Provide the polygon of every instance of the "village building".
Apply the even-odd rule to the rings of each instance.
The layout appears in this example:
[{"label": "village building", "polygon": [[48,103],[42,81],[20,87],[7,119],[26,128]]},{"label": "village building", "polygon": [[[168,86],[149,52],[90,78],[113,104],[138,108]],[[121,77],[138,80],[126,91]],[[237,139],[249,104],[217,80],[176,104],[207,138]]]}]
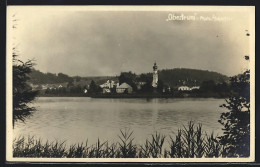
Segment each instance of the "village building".
[{"label": "village building", "polygon": [[56,85],[59,85],[58,88],[67,88],[68,84],[67,82],[58,84]]},{"label": "village building", "polygon": [[197,90],[200,89],[200,86],[194,86],[189,89],[193,90]]},{"label": "village building", "polygon": [[40,86],[42,86],[42,90],[46,90],[48,87],[48,85],[44,84],[42,85]]},{"label": "village building", "polygon": [[194,86],[190,87],[186,86],[181,86],[177,88],[179,89],[177,90],[182,91],[189,91],[196,90],[200,89],[200,86]]},{"label": "village building", "polygon": [[67,88],[68,83],[66,82],[64,83],[49,84],[32,84],[31,82],[30,86],[32,87],[32,90],[39,90],[54,89]]},{"label": "village building", "polygon": [[113,80],[106,80],[108,81],[103,84],[99,85],[102,89],[102,93],[111,93],[111,89],[118,86],[117,85]]},{"label": "village building", "polygon": [[162,90],[163,93],[167,92],[171,92],[171,90],[170,86],[164,86]]},{"label": "village building", "polygon": [[32,89],[33,90],[41,90],[42,88],[42,86],[41,85],[33,84],[31,82],[30,86]]},{"label": "village building", "polygon": [[83,92],[85,94],[89,91],[86,89],[84,89]]},{"label": "village building", "polygon": [[137,89],[138,90],[139,90],[143,87],[142,86],[146,84],[146,82],[138,82],[136,83]]},{"label": "village building", "polygon": [[105,83],[100,85],[101,88],[110,88],[108,89],[115,87],[116,85],[115,81],[111,80],[107,80],[107,82],[105,82]]},{"label": "village building", "polygon": [[105,93],[103,94],[107,93],[111,93],[111,89],[107,88],[102,88],[102,93]]},{"label": "village building", "polygon": [[123,83],[119,86],[117,86],[116,91],[118,93],[130,93],[130,95],[133,91],[133,89],[130,85],[126,83]]},{"label": "village building", "polygon": [[177,88],[179,89],[177,90],[182,91],[191,91],[191,88],[187,86],[181,86]]}]

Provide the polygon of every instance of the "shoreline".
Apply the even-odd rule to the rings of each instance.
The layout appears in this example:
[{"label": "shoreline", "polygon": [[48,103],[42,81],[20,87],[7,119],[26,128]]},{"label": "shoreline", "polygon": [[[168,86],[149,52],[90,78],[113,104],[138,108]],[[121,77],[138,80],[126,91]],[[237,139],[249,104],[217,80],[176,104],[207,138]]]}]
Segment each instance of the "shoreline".
[{"label": "shoreline", "polygon": [[194,95],[190,94],[178,95],[160,94],[97,94],[93,95],[77,94],[61,94],[59,95],[39,95],[36,97],[83,97],[100,98],[218,98],[216,99],[228,98],[228,96],[212,95]]}]

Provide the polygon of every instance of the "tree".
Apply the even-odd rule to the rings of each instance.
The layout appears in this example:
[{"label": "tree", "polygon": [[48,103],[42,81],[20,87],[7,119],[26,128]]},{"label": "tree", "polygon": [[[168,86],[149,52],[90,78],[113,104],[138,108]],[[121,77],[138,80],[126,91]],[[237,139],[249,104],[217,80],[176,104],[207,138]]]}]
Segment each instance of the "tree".
[{"label": "tree", "polygon": [[55,76],[56,77],[58,82],[73,82],[73,79],[67,75],[62,73],[58,73],[58,76],[57,77]]},{"label": "tree", "polygon": [[225,82],[221,83],[218,83],[215,88],[216,92],[229,92],[229,87],[227,83]]},{"label": "tree", "polygon": [[96,83],[92,80],[89,87],[89,93],[97,93],[98,89],[98,85],[96,85]]},{"label": "tree", "polygon": [[48,87],[45,92],[45,94],[50,94],[51,92],[50,88]]},{"label": "tree", "polygon": [[135,92],[137,89],[137,87],[135,83],[136,83],[136,76],[137,78],[136,74],[135,74],[130,71],[128,72],[121,72],[120,76],[118,77],[119,83],[120,85],[125,82],[126,83],[130,85],[133,89]]},{"label": "tree", "polygon": [[139,82],[144,82],[143,86],[142,84],[141,87],[140,92],[146,93],[147,92],[152,92],[153,90],[152,83],[151,85],[153,78],[152,73],[148,73],[146,74],[140,74],[137,79]]},{"label": "tree", "polygon": [[16,58],[17,54],[16,55],[14,51],[13,54],[13,124],[14,126],[15,122],[19,120],[24,122],[26,118],[30,116],[35,109],[34,107],[30,107],[29,104],[30,103],[34,100],[38,92],[39,91],[33,91],[31,87],[28,84],[29,77],[29,73],[31,72],[33,65],[32,60],[26,61],[28,62],[24,62]]},{"label": "tree", "polygon": [[219,137],[221,143],[225,149],[225,156],[232,157],[248,157],[250,153],[250,71],[246,70],[243,74],[237,76],[231,77],[230,82],[231,80],[231,88],[232,94],[226,101],[227,104],[220,105],[226,108],[230,111],[222,113],[219,122],[224,126],[223,131],[224,129],[224,135]]},{"label": "tree", "polygon": [[208,80],[210,81],[203,81],[201,85],[200,90],[203,92],[215,92],[215,89],[216,85],[214,81],[212,80]]},{"label": "tree", "polygon": [[141,90],[139,91],[144,92],[152,92],[153,90],[153,88],[150,82],[146,82],[145,84],[141,86]]},{"label": "tree", "polygon": [[[15,47],[14,46],[12,51],[13,65],[12,63],[13,70],[13,121],[13,128],[15,123],[15,122],[19,120],[24,122],[26,118],[30,116],[35,109],[34,107],[30,107],[29,105],[35,98],[38,93],[38,91],[33,91],[29,84],[28,83],[29,78],[30,80],[29,74],[30,74],[32,70],[33,64],[32,60],[28,60],[27,62],[24,62],[18,59],[17,58],[18,55]],[[17,22],[16,16],[15,14],[11,17],[13,17],[13,29],[14,31],[17,27],[16,28]]]},{"label": "tree", "polygon": [[73,81],[69,81],[67,87],[67,88],[71,88],[75,86],[74,85]]},{"label": "tree", "polygon": [[164,84],[162,80],[159,79],[158,81],[158,85],[157,88],[158,92],[162,93],[164,88]]},{"label": "tree", "polygon": [[77,76],[75,77],[74,77],[77,83],[78,82],[81,80],[81,77]]}]

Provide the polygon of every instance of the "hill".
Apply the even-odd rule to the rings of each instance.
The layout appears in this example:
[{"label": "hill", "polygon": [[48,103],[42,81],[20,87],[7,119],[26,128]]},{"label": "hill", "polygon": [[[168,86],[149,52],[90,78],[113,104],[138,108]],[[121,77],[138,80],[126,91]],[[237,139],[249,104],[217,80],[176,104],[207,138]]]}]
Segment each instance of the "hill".
[{"label": "hill", "polygon": [[33,69],[29,76],[30,76],[30,82],[33,84],[52,84],[68,82],[72,82],[73,80],[73,78],[68,76],[68,75],[61,73],[56,74],[52,73],[43,73],[38,70]]},{"label": "hill", "polygon": [[165,84],[170,85],[168,86],[174,87],[180,85],[189,85],[187,86],[201,85],[202,82],[211,80],[215,82],[216,83],[220,83],[227,82],[229,81],[229,77],[219,73],[205,70],[190,69],[182,68],[174,68],[176,69],[171,69],[159,70],[158,72],[159,80],[160,80]]},{"label": "hill", "polygon": [[86,86],[84,85],[89,85],[92,80],[93,80],[98,84],[102,84],[108,80],[112,80],[117,81],[117,77],[115,76],[98,76],[86,77],[74,76],[72,77],[62,73],[54,74],[56,73],[45,73],[41,72],[38,70],[33,69],[31,73],[30,74],[30,83],[38,85],[39,84],[55,84],[68,82],[67,83],[73,82],[75,85]]},{"label": "hill", "polygon": [[[173,87],[181,85],[199,85],[204,81],[208,81],[212,80],[216,83],[228,82],[229,78],[226,76],[216,72],[213,72],[205,70],[190,69],[182,68],[176,68],[174,69],[167,69],[159,70],[158,72],[159,80],[163,82],[165,84],[171,87]],[[104,83],[108,80],[113,80],[117,82],[118,82],[118,77],[114,76],[100,76],[86,77],[74,76],[72,77],[62,73],[55,74],[53,73],[43,73],[38,70],[33,69],[31,73],[30,74],[30,82],[33,84],[52,84],[63,83],[67,82],[68,83],[73,82],[75,86],[76,85],[80,85],[82,86],[89,85],[92,80],[93,80],[99,85]],[[134,79],[138,82],[142,81],[145,82],[151,82],[152,80],[152,73],[142,73],[144,74],[137,75],[133,74],[137,77]]]}]

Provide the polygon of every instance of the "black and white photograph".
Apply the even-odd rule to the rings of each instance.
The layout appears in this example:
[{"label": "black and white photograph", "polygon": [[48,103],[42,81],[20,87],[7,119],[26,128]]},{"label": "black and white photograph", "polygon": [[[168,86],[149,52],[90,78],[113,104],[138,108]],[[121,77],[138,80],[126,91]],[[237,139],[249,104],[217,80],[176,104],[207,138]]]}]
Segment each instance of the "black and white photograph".
[{"label": "black and white photograph", "polygon": [[6,161],[25,162],[253,162],[255,158],[255,17],[255,8],[250,6],[103,6],[21,6],[9,5],[7,9],[7,28],[6,73],[7,79],[6,90],[6,130]]}]

